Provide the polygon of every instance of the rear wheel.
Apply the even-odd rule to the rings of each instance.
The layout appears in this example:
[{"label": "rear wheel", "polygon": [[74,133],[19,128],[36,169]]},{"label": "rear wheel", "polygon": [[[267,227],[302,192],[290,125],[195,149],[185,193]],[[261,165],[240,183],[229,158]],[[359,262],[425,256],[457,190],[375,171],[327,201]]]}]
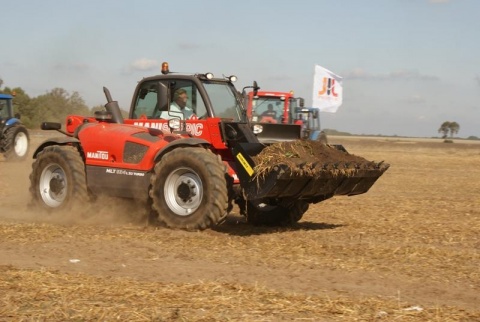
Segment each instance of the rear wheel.
[{"label": "rear wheel", "polygon": [[5,137],[5,144],[4,148],[5,152],[5,158],[9,161],[20,160],[24,160],[27,156],[29,148],[29,139],[28,132],[25,127],[19,125],[15,125],[6,130]]},{"label": "rear wheel", "polygon": [[154,174],[151,178],[151,185],[150,196],[153,202],[153,213],[158,217],[153,220],[172,228],[191,230],[202,230],[218,223],[226,216],[228,203],[227,185],[225,178],[225,166],[221,160],[209,150],[197,147],[188,147],[184,148],[178,148],[164,155],[155,167]]},{"label": "rear wheel", "polygon": [[246,212],[247,222],[254,225],[284,226],[292,225],[297,222],[302,218],[304,213],[308,210],[309,204],[300,200],[294,202],[291,206],[287,207],[279,205],[272,205],[257,201],[246,201]]},{"label": "rear wheel", "polygon": [[88,200],[88,196],[86,180],[85,168],[83,160],[76,148],[71,146],[62,146],[54,145],[47,147],[37,155],[36,161],[32,165],[32,172],[30,175],[30,180],[31,184],[30,189],[34,204],[38,205],[49,210],[68,210],[73,209],[75,205],[80,205],[83,207]]}]

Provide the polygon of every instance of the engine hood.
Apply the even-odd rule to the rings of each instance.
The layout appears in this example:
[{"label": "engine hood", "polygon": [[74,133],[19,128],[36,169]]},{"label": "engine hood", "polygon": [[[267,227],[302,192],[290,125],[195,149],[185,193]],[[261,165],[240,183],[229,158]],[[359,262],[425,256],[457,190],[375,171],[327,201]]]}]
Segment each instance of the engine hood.
[{"label": "engine hood", "polygon": [[85,156],[86,164],[91,165],[117,167],[135,169],[150,169],[153,165],[153,161],[156,153],[171,142],[182,138],[182,136],[168,133],[166,134],[161,130],[116,123],[87,123],[80,128],[77,135],[83,149]]}]

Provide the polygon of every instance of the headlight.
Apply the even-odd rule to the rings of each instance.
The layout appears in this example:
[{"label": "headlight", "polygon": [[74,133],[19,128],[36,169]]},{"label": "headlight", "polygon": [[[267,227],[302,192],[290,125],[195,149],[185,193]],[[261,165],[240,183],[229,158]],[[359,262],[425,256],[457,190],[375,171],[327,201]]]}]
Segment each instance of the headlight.
[{"label": "headlight", "polygon": [[174,130],[180,130],[180,119],[176,118],[175,118],[168,120],[168,124],[169,128],[173,129]]},{"label": "headlight", "polygon": [[259,124],[255,124],[253,127],[253,130],[254,134],[259,134],[263,132],[263,126]]}]

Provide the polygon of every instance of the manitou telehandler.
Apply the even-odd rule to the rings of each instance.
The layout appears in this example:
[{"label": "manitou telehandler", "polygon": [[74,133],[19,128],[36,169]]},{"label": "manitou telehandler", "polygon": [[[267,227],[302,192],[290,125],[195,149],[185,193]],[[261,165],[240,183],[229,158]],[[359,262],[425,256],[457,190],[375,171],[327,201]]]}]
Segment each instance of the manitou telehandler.
[{"label": "manitou telehandler", "polygon": [[[190,230],[201,230],[220,223],[236,202],[250,224],[291,224],[301,219],[311,203],[317,203],[336,195],[354,195],[366,192],[389,166],[382,163],[350,164],[350,174],[340,170],[339,160],[330,161],[318,159],[314,162],[292,159],[295,163],[292,167],[276,158],[273,166],[259,169],[256,158],[262,155],[266,146],[258,141],[248,122],[242,98],[232,83],[237,77],[214,78],[212,73],[187,75],[169,72],[168,63],[162,63],[162,74],[142,79],[135,89],[128,117],[124,119],[117,102],[112,100],[110,92],[104,88],[107,100],[106,110],[97,112],[92,116],[71,115],[67,117],[64,131],[59,123],[43,122],[42,129],[61,131],[65,136],[44,141],[34,153],[35,160],[32,166],[30,191],[35,204],[51,211],[68,211],[76,207],[83,207],[96,195],[103,194],[142,201],[149,211],[150,220],[171,228]],[[176,103],[180,97],[184,103]]]}]

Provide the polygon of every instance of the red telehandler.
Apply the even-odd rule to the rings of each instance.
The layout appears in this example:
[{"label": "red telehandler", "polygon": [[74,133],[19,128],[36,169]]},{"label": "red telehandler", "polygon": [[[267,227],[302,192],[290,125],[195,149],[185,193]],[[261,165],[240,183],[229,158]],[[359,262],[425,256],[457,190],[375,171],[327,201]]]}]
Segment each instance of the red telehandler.
[{"label": "red telehandler", "polygon": [[[308,170],[302,175],[293,175],[289,164],[278,164],[259,175],[255,159],[267,147],[258,141],[248,121],[242,98],[232,83],[237,77],[214,78],[212,74],[181,74],[169,72],[168,63],[162,63],[162,74],[142,79],[135,89],[128,117],[124,119],[117,102],[113,100],[108,89],[104,88],[107,101],[104,111],[97,111],[94,116],[69,115],[63,131],[60,123],[42,122],[42,129],[60,131],[64,137],[48,139],[36,149],[30,177],[30,191],[35,204],[50,211],[68,211],[77,207],[83,207],[97,195],[103,194],[142,201],[149,214],[150,222],[173,228],[189,230],[201,230],[220,223],[236,203],[251,224],[291,224],[301,219],[311,203],[317,203],[337,195],[353,195],[365,193],[384,172],[389,165],[371,162],[368,168],[361,165],[349,175],[343,175],[324,162],[306,165],[302,160],[297,160],[298,166],[321,170],[314,176]],[[186,104],[192,116],[186,120],[185,115],[172,107],[179,91],[188,97]]]}]

